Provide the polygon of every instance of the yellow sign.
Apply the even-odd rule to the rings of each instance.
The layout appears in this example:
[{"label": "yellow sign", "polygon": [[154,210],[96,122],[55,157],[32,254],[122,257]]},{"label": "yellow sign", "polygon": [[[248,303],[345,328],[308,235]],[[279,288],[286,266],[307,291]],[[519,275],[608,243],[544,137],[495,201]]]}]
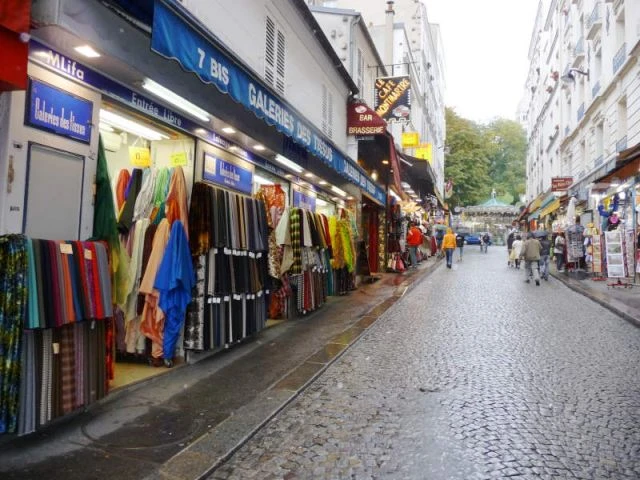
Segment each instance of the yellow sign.
[{"label": "yellow sign", "polygon": [[180,166],[186,166],[188,163],[187,156],[186,152],[180,152],[178,153],[172,154],[170,157],[170,162],[171,166],[175,167]]},{"label": "yellow sign", "polygon": [[150,151],[148,148],[138,147],[129,147],[129,154],[130,162],[133,166],[140,167],[147,167],[151,166],[151,162]]},{"label": "yellow sign", "polygon": [[402,140],[401,140],[403,148],[413,148],[419,145],[419,132],[403,132],[402,135]]},{"label": "yellow sign", "polygon": [[427,144],[422,144],[417,148],[416,149],[415,153],[415,157],[420,159],[427,160],[430,164],[432,161],[432,144],[430,143],[425,143]]}]

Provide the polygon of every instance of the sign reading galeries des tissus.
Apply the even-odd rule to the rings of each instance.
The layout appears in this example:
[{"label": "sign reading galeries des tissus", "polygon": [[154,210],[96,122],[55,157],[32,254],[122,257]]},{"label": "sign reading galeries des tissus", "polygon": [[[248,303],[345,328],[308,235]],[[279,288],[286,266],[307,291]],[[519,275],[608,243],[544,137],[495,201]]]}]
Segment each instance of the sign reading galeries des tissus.
[{"label": "sign reading galeries des tissus", "polygon": [[408,76],[393,77],[377,78],[375,85],[375,105],[376,113],[388,122],[392,123],[399,122],[408,122],[411,110],[410,79]]}]

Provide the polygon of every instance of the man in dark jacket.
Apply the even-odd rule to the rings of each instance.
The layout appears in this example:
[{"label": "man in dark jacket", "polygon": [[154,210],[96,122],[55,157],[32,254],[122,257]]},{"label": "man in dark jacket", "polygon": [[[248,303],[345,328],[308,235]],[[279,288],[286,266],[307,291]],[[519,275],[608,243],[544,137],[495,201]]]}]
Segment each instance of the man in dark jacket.
[{"label": "man in dark jacket", "polygon": [[464,242],[465,236],[460,232],[456,234],[456,246],[458,247],[459,251],[459,256],[458,261],[462,261]]},{"label": "man in dark jacket", "polygon": [[544,280],[548,281],[549,275],[549,269],[550,255],[551,243],[547,235],[545,235],[538,238],[541,246],[540,251],[540,256],[539,265],[540,275]]},{"label": "man in dark jacket", "polygon": [[540,286],[539,271],[539,265],[541,245],[539,241],[534,236],[532,232],[529,232],[520,254],[520,257],[525,260],[525,266],[527,277],[526,281],[528,284],[533,277],[537,286]]}]

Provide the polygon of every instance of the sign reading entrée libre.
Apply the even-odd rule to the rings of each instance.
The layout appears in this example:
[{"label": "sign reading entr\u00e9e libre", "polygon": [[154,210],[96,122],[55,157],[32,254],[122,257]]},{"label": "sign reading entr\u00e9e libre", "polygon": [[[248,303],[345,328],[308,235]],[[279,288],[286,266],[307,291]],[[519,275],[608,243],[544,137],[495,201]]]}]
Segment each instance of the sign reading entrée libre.
[{"label": "sign reading entr\u00e9e libre", "polygon": [[573,177],[552,177],[552,192],[565,191],[572,185],[573,181]]}]

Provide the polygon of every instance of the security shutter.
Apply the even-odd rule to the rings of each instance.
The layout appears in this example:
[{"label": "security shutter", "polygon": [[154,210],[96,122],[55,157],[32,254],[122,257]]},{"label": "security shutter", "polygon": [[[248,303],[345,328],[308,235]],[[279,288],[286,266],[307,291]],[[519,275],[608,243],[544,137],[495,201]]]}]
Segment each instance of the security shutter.
[{"label": "security shutter", "polygon": [[333,99],[332,95],[327,87],[323,83],[322,88],[322,108],[321,106],[322,115],[321,130],[330,138],[332,138],[333,130],[332,126],[333,110]]},{"label": "security shutter", "polygon": [[266,17],[266,24],[265,55],[265,79],[268,84],[275,88],[277,92],[283,95],[285,94],[286,49],[285,35],[271,17]]}]

